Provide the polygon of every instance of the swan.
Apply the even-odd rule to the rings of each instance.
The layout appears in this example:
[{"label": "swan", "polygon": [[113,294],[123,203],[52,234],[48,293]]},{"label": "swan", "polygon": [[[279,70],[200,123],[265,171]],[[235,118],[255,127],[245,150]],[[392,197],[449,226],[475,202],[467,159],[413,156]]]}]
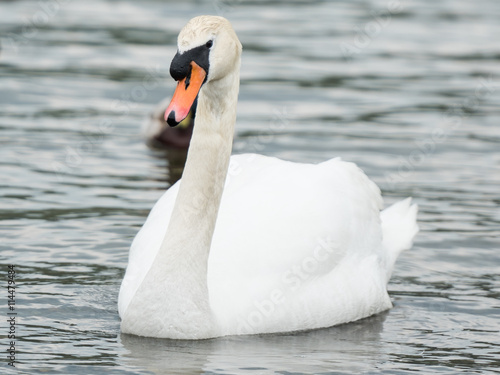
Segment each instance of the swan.
[{"label": "swan", "polygon": [[177,339],[203,339],[231,335],[289,332],[327,327],[360,319],[392,307],[386,287],[398,254],[411,246],[418,227],[416,222],[417,206],[408,198],[382,211],[382,200],[379,188],[354,164],[336,158],[317,164],[296,163],[254,154],[231,155],[239,82],[240,58],[242,47],[229,21],[218,16],[199,16],[190,20],[178,35],[178,51],[171,64],[170,74],[178,83],[171,102],[165,113],[166,122],[173,127],[186,117],[194,100],[198,97],[196,122],[182,179],[165,192],[153,208],[130,248],[129,261],[119,294],[118,303],[122,333],[151,337]]}]

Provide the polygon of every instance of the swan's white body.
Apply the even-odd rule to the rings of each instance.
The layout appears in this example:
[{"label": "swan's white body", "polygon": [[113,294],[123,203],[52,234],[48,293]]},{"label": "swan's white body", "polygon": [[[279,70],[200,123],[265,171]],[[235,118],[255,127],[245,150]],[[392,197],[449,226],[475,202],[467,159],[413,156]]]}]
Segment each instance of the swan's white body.
[{"label": "swan's white body", "polygon": [[359,319],[390,308],[391,304],[386,288],[395,261],[400,251],[410,247],[418,228],[416,222],[417,207],[406,199],[381,212],[382,200],[378,187],[354,164],[334,159],[315,165],[294,163],[254,154],[230,156],[239,76],[239,50],[229,23],[220,17],[198,17],[189,22],[179,37],[179,49],[203,44],[208,30],[216,34],[215,43],[227,48],[231,41],[236,50],[222,77],[216,77],[221,72],[211,68],[220,60],[218,55],[211,56],[211,64],[207,82],[200,90],[196,124],[182,180],[170,188],[159,200],[132,244],[127,271],[120,290],[119,307],[123,332],[146,336],[188,339],[206,338],[226,335],[283,332],[326,327]]}]

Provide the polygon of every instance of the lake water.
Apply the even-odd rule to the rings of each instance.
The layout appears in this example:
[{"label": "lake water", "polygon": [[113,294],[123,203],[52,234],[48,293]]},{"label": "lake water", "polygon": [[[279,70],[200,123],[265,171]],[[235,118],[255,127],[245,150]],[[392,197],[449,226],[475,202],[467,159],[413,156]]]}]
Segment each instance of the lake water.
[{"label": "lake water", "polygon": [[[1,296],[1,373],[42,374],[252,374],[439,373],[500,373],[500,47],[500,2],[399,0],[283,1],[239,0],[159,1],[91,0],[86,2],[44,0],[0,2],[0,166]],[[178,342],[120,335],[116,300],[126,265],[129,245],[156,200],[180,173],[179,155],[149,149],[140,137],[140,126],[156,104],[173,92],[174,82],[167,74],[179,29],[193,16],[201,14],[219,14],[230,18],[244,46],[241,89],[234,152],[256,152],[296,161],[317,162],[336,156],[355,162],[381,187],[387,204],[411,195],[420,206],[419,222],[421,230],[412,249],[401,254],[388,288],[395,308],[368,319],[337,327],[298,334],[231,337],[198,342]],[[7,283],[9,264],[16,265],[16,370],[7,365],[8,333]]]}]

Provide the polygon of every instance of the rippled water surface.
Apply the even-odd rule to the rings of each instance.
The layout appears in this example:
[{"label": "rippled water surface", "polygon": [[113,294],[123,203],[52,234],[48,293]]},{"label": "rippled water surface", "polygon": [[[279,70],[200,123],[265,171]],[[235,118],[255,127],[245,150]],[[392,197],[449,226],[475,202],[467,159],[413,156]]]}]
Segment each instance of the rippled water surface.
[{"label": "rippled water surface", "polygon": [[[7,264],[17,266],[17,372],[24,374],[209,374],[472,373],[500,373],[500,124],[500,2],[495,0],[471,1],[246,1],[234,0],[185,1],[9,1],[0,3],[0,143],[0,207],[2,298],[1,373],[15,373],[6,363],[7,339]],[[231,20],[244,46],[241,89],[234,152],[255,152],[297,161],[317,162],[336,156],[358,163],[381,188],[387,203],[412,195],[420,207],[420,231],[413,248],[400,256],[389,288],[395,307],[386,313],[351,324],[300,334],[226,338],[197,342],[173,342],[120,335],[116,300],[131,241],[155,201],[180,173],[179,154],[149,150],[140,135],[141,125],[155,105],[173,92],[174,84],[168,73],[178,31],[193,16],[207,13],[224,15]]]}]

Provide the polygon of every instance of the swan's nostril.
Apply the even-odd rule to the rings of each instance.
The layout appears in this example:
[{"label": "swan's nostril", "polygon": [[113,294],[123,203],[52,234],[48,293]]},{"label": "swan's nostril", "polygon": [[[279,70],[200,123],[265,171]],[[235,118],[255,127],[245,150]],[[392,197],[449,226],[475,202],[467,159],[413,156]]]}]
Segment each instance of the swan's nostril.
[{"label": "swan's nostril", "polygon": [[171,111],[169,114],[167,119],[166,120],[167,124],[171,127],[174,127],[180,123],[176,121],[175,116],[175,111]]}]

